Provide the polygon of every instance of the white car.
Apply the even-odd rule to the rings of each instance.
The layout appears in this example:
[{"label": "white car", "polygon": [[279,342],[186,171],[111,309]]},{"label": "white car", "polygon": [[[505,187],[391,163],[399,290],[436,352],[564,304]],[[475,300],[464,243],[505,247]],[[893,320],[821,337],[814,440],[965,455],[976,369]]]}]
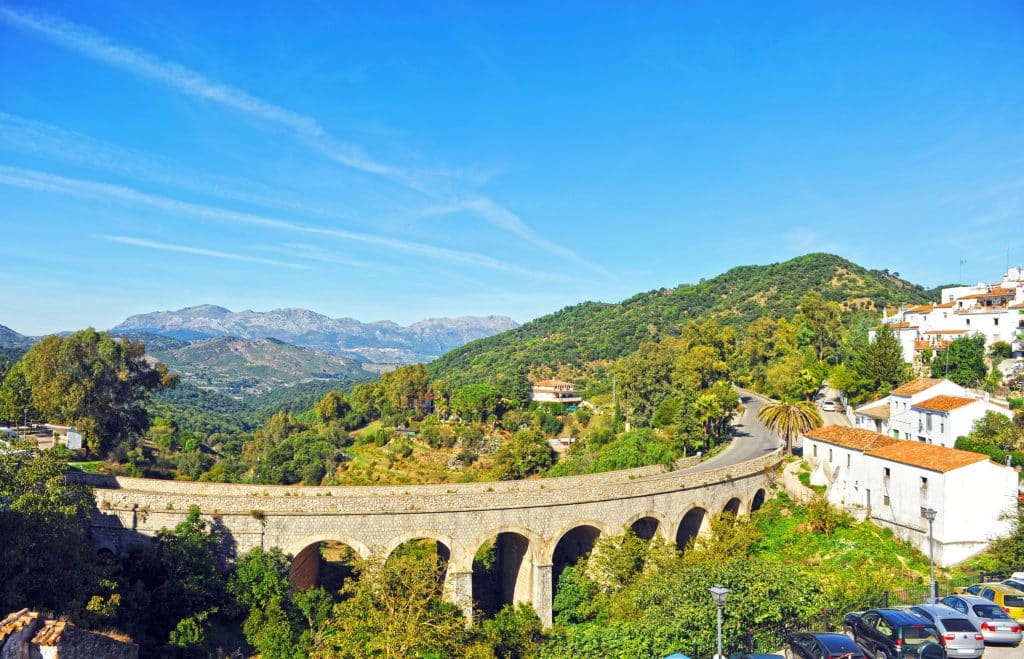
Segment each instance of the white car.
[{"label": "white car", "polygon": [[837,408],[834,400],[824,400],[821,406],[823,411],[830,412],[835,412]]}]

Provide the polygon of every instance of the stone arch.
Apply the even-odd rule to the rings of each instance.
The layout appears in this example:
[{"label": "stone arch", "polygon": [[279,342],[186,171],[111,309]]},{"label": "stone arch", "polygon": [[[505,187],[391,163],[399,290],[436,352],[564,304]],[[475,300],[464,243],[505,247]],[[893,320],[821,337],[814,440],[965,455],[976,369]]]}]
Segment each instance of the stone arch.
[{"label": "stone arch", "polygon": [[456,543],[450,536],[432,531],[416,530],[403,533],[393,538],[386,544],[382,553],[384,560],[391,556],[397,548],[411,541],[418,540],[432,540],[443,546],[448,556],[448,560],[463,561],[466,552],[460,551],[456,551],[462,547],[456,547]]},{"label": "stone arch", "polygon": [[645,540],[651,540],[654,536],[660,532],[664,535],[666,526],[667,526],[661,514],[651,511],[645,511],[636,514],[629,518],[624,525],[629,528],[639,537]]},{"label": "stone arch", "polygon": [[[505,604],[532,603],[538,551],[541,544],[539,536],[525,528],[514,526],[501,528],[481,535],[474,543],[472,574],[472,590],[473,608],[487,617],[496,614]],[[493,543],[488,556],[481,552],[493,539]]]},{"label": "stone arch", "polygon": [[434,542],[436,547],[439,571],[438,575],[439,583],[443,590],[452,600],[457,601],[462,597],[463,593],[455,594],[452,590],[465,589],[461,584],[451,582],[450,577],[453,572],[458,573],[467,572],[461,567],[467,564],[471,566],[471,557],[467,560],[466,556],[467,552],[449,536],[429,531],[410,531],[402,534],[392,539],[387,545],[383,556],[386,563],[401,546],[417,541],[427,541]]},{"label": "stone arch", "polygon": [[730,513],[735,517],[739,517],[742,503],[739,497],[731,497],[722,509],[722,514]]},{"label": "stone arch", "polygon": [[759,488],[756,492],[751,500],[749,512],[752,513],[760,509],[763,505],[766,498],[766,492],[764,488]]},{"label": "stone arch", "polygon": [[700,506],[695,506],[688,511],[681,519],[676,532],[676,547],[683,551],[691,541],[701,535],[706,534],[709,523],[707,509]]},{"label": "stone arch", "polygon": [[550,555],[552,570],[552,590],[551,595],[553,599],[557,590],[558,582],[565,569],[578,563],[580,559],[592,551],[598,538],[602,535],[609,535],[609,530],[604,523],[591,521],[578,521],[554,537]]},{"label": "stone arch", "polygon": [[[302,590],[324,585],[330,590],[340,589],[341,583],[352,576],[351,566],[343,556],[347,550],[356,557],[365,559],[370,553],[363,543],[328,535],[311,537],[295,544],[301,548],[294,552],[294,547],[288,553],[292,558],[289,574],[289,581],[293,589]],[[325,557],[326,551],[337,557]],[[322,583],[326,577],[328,584]]]}]

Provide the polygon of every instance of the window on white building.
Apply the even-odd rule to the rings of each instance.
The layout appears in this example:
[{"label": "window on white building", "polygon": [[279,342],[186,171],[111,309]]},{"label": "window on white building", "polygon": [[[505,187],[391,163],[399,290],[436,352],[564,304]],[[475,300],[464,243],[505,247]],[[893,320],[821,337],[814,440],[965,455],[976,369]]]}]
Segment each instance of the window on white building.
[{"label": "window on white building", "polygon": [[815,443],[813,446],[813,456],[816,458],[818,454],[818,447]]},{"label": "window on white building", "polygon": [[941,419],[940,417],[939,431],[940,433],[944,433],[944,419]]},{"label": "window on white building", "polygon": [[887,480],[891,477],[891,472],[890,468],[886,467],[885,467],[883,471],[884,478]]},{"label": "window on white building", "polygon": [[890,505],[890,499],[888,494],[884,495],[883,496],[883,505],[887,506]]},{"label": "window on white building", "polygon": [[832,462],[833,458],[833,451],[830,447],[829,452],[829,457],[828,459],[830,464]]},{"label": "window on white building", "polygon": [[926,415],[926,422],[925,424],[928,431],[931,431],[933,426],[932,425],[932,413],[931,415],[930,413]]},{"label": "window on white building", "polygon": [[851,467],[851,456],[849,453],[847,456],[846,466],[849,468]]},{"label": "window on white building", "polygon": [[923,492],[927,491],[928,487],[928,479],[925,477],[921,477],[921,488],[922,492]]},{"label": "window on white building", "polygon": [[994,318],[994,325],[998,326],[999,322],[999,320],[998,318]]}]

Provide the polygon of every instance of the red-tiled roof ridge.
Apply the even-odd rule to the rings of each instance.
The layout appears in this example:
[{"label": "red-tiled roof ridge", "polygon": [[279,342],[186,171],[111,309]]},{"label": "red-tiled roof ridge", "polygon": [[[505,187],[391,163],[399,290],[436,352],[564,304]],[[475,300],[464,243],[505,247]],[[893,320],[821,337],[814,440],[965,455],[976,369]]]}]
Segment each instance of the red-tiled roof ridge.
[{"label": "red-tiled roof ridge", "polygon": [[574,384],[573,383],[555,379],[547,379],[543,380],[537,380],[532,383],[533,386],[560,386],[564,385],[571,386]]},{"label": "red-tiled roof ridge", "polygon": [[861,451],[865,451],[899,441],[885,435],[865,429],[834,425],[830,425],[808,431],[803,435],[807,438]]},{"label": "red-tiled roof ridge", "polygon": [[900,441],[869,451],[867,455],[929,470],[944,473],[976,463],[989,460],[988,455],[911,440]]},{"label": "red-tiled roof ridge", "polygon": [[898,387],[890,392],[891,395],[910,396],[922,392],[942,382],[941,378],[918,378]]},{"label": "red-tiled roof ridge", "polygon": [[948,412],[980,401],[979,399],[960,396],[943,395],[939,395],[914,404],[912,407],[928,410],[942,412]]}]

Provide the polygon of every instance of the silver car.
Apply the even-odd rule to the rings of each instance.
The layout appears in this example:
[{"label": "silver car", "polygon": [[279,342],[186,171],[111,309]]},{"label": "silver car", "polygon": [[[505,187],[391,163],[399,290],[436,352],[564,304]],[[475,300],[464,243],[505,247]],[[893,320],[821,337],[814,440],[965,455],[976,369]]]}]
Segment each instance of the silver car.
[{"label": "silver car", "polygon": [[970,618],[951,607],[944,605],[928,604],[905,607],[901,607],[923,617],[935,625],[940,633],[948,658],[961,657],[976,659],[982,656],[985,648],[984,637],[978,626],[973,623]]},{"label": "silver car", "polygon": [[1024,637],[1021,630],[1021,625],[1013,619],[995,603],[982,597],[965,595],[951,595],[940,599],[938,603],[954,609],[969,618],[980,630],[984,638],[984,643],[990,643],[1018,645]]}]

